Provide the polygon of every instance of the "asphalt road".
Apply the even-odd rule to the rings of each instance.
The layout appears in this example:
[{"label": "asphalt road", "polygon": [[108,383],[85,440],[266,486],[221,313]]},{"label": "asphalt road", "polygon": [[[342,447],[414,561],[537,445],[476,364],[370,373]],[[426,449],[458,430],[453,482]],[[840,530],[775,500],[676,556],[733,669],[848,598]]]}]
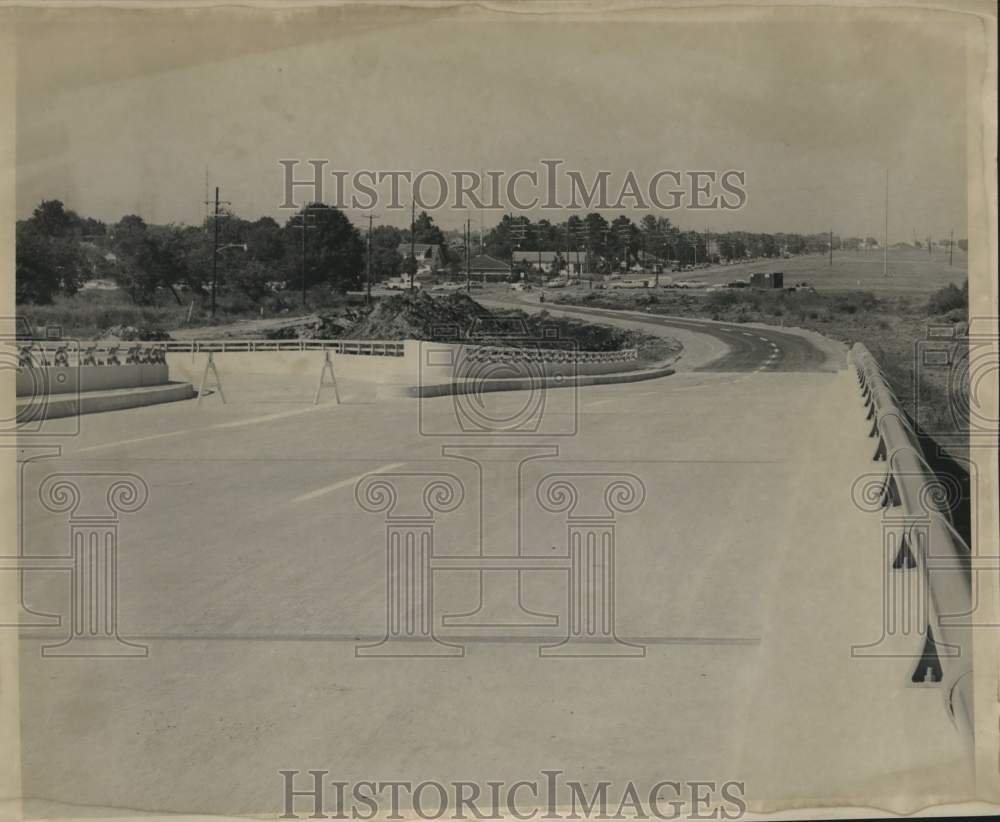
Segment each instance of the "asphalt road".
[{"label": "asphalt road", "polygon": [[661,317],[650,313],[548,303],[541,305],[529,300],[504,298],[492,301],[484,300],[487,304],[515,304],[528,310],[543,308],[553,313],[563,313],[619,323],[624,320],[641,323],[649,330],[661,329],[690,331],[713,338],[723,344],[727,350],[708,362],[691,366],[693,370],[719,372],[739,372],[761,370],[784,372],[834,371],[838,366],[836,359],[830,352],[830,346],[819,345],[814,338],[761,325],[736,324],[677,317]]},{"label": "asphalt road", "polygon": [[[279,769],[327,769],[331,779],[529,780],[554,767],[592,787],[599,779],[648,786],[660,780],[741,780],[757,808],[813,806],[851,798],[867,806],[908,813],[933,802],[964,798],[971,789],[969,762],[936,688],[911,686],[912,656],[852,657],[852,647],[880,641],[886,580],[880,517],[851,505],[851,486],[873,468],[864,410],[852,373],[833,370],[772,371],[764,356],[770,345],[726,328],[706,334],[688,321],[669,330],[683,340],[690,370],[648,382],[552,390],[544,402],[552,436],[506,439],[502,436],[436,436],[456,414],[453,397],[374,403],[345,386],[342,403],[178,403],[84,417],[79,436],[64,441],[62,454],[26,467],[25,552],[48,555],[68,550],[68,515],[43,507],[35,490],[51,472],[136,473],[149,486],[149,503],[119,517],[119,631],[124,639],[149,646],[147,659],[53,659],[40,656],[40,646],[62,640],[67,626],[23,630],[19,673],[23,787],[32,815],[105,815],[123,809],[181,813],[280,814],[284,797]],[[564,639],[570,606],[565,572],[445,570],[435,574],[433,624],[440,639],[466,647],[456,658],[364,658],[355,650],[386,635],[386,539],[392,516],[362,509],[355,494],[360,479],[369,474],[453,475],[464,492],[459,506],[434,518],[434,554],[452,559],[515,552],[540,563],[566,555],[568,512],[542,507],[538,489],[550,473],[568,474],[575,488],[599,475],[632,475],[645,491],[641,505],[616,516],[616,636],[646,648],[641,658],[542,658],[537,647]],[[64,573],[26,574],[25,599],[35,612],[67,615],[70,594]],[[495,619],[487,627],[445,617],[481,612],[494,578],[523,624]],[[529,392],[484,394],[482,412],[495,420],[522,413]],[[736,371],[700,370],[744,345],[758,357]],[[580,517],[603,513],[601,493],[580,498]],[[893,637],[893,650],[920,653],[911,634]],[[649,317],[614,320],[649,327]]]}]

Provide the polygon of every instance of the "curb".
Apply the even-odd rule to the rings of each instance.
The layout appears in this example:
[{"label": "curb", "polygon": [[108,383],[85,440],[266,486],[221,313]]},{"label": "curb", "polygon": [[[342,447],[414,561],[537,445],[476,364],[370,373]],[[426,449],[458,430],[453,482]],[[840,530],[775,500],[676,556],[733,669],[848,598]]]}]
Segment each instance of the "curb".
[{"label": "curb", "polygon": [[42,421],[52,419],[140,407],[194,398],[196,393],[191,383],[169,383],[165,385],[128,389],[114,389],[105,391],[52,397],[40,406],[34,406],[33,397],[18,403],[17,416],[18,422],[25,422],[37,418],[33,415],[24,419],[25,412],[34,411]]},{"label": "curb", "polygon": [[559,376],[532,378],[533,377],[477,380],[467,380],[418,386],[406,386],[401,388],[403,395],[412,398],[432,397],[476,393],[521,390],[535,390],[539,388],[563,388],[645,381],[675,374],[675,369],[668,364],[640,370],[570,377]]}]

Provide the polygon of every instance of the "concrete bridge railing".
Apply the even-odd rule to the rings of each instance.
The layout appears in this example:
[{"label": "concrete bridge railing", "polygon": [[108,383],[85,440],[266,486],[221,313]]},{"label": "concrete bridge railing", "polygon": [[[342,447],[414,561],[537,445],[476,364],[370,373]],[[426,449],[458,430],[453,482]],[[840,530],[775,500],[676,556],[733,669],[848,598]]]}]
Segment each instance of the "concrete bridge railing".
[{"label": "concrete bridge railing", "polygon": [[850,353],[871,423],[869,434],[877,443],[872,459],[886,464],[879,502],[881,509],[894,512],[892,523],[902,523],[903,530],[887,573],[914,572],[920,575],[917,587],[920,594],[917,606],[921,618],[926,617],[925,651],[914,674],[914,682],[924,681],[920,668],[930,661],[940,668],[940,677],[949,710],[959,730],[971,741],[973,732],[973,654],[971,628],[973,607],[971,550],[951,523],[950,510],[960,491],[949,486],[948,478],[936,475],[925,458],[919,438],[873,355],[862,344],[855,344]]}]

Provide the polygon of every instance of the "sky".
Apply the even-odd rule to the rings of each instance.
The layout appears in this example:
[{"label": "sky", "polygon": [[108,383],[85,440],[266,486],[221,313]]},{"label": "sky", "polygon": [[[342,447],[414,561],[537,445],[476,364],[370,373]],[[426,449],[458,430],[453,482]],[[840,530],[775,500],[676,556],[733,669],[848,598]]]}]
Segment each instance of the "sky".
[{"label": "sky", "polygon": [[[541,158],[558,158],[587,177],[604,168],[619,182],[630,169],[642,181],[661,170],[744,170],[747,201],[742,210],[650,211],[688,229],[819,232],[881,237],[886,169],[890,176],[890,241],[966,234],[966,30],[947,16],[916,23],[875,9],[868,15],[795,11],[733,20],[690,13],[620,15],[614,19],[490,13],[480,10],[325,9],[280,13],[235,9],[160,12],[101,9],[23,13],[18,23],[17,214],[26,218],[41,199],[58,198],[79,213],[109,221],[137,212],[149,222],[201,222],[207,190],[218,186],[240,216],[284,219],[282,158],[327,159],[332,170],[540,169]],[[432,214],[444,228],[480,220],[480,214],[440,209]],[[378,223],[406,224],[410,212],[375,208]],[[361,210],[351,210],[353,221],[367,221]],[[487,228],[501,214],[485,212]]]}]

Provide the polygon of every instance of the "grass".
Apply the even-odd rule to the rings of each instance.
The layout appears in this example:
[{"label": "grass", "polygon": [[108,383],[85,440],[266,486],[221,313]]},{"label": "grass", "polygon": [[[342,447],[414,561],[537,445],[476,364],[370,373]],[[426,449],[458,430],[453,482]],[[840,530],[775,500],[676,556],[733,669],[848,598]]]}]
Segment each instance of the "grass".
[{"label": "grass", "polygon": [[887,277],[883,275],[883,257],[881,251],[851,252],[835,252],[832,266],[827,255],[809,255],[716,267],[667,275],[679,280],[714,285],[747,278],[754,272],[780,271],[784,273],[786,285],[806,281],[819,291],[863,290],[879,295],[928,295],[950,284],[960,285],[967,277],[967,257],[956,247],[952,266],[946,253],[936,249],[932,254],[915,249],[903,250],[891,249],[887,258]]}]

